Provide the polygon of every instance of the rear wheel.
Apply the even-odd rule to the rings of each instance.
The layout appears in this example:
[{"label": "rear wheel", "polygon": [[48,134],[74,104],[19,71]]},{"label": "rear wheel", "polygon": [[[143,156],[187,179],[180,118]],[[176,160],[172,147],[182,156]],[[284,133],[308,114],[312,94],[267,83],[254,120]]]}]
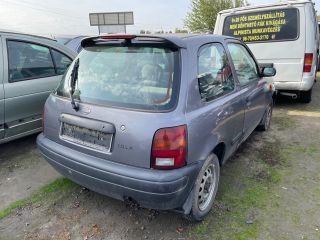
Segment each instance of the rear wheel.
[{"label": "rear wheel", "polygon": [[308,91],[301,91],[300,94],[300,102],[305,103],[310,103],[312,99],[312,88]]},{"label": "rear wheel", "polygon": [[216,155],[211,154],[207,159],[203,165],[195,183],[194,189],[192,193],[193,195],[192,197],[193,199],[191,212],[188,219],[195,221],[201,221],[208,215],[212,208],[215,197],[218,189],[220,174],[220,166],[219,161]]}]

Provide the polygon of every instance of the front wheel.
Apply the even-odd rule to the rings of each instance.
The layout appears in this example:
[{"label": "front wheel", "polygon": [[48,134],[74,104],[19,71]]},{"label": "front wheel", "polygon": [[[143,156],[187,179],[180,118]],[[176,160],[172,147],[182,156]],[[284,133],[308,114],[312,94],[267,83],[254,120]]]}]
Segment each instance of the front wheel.
[{"label": "front wheel", "polygon": [[203,165],[196,180],[192,194],[194,195],[192,197],[193,199],[191,212],[188,218],[194,221],[201,221],[208,215],[212,208],[213,204],[218,188],[220,176],[220,166],[218,158],[215,154],[211,154],[207,159]]}]

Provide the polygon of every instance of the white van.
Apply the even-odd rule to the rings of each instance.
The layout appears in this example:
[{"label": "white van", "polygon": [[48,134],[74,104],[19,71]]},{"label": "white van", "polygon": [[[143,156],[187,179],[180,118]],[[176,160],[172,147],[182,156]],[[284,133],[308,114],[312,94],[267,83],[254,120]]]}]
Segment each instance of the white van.
[{"label": "white van", "polygon": [[242,39],[249,47],[261,64],[273,62],[278,74],[274,78],[275,86],[279,93],[291,96],[294,98],[300,97],[301,102],[308,103],[311,101],[312,89],[316,79],[316,73],[319,60],[319,31],[316,13],[313,2],[306,0],[290,0],[272,4],[253,6],[249,6],[225,10],[221,11],[218,15],[215,28],[215,34],[221,34]]}]

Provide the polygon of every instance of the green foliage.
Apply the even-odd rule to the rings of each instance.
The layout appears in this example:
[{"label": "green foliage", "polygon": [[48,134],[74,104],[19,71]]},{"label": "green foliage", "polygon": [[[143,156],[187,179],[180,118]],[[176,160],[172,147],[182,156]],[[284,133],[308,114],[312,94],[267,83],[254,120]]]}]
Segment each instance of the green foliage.
[{"label": "green foliage", "polygon": [[[212,33],[214,30],[217,14],[222,10],[229,9],[233,7],[233,0],[191,0],[191,12],[189,12],[185,20],[185,26],[193,32],[208,32]],[[246,3],[245,0],[236,0],[236,7],[242,6]]]},{"label": "green foliage", "polygon": [[67,191],[78,185],[65,178],[60,178],[49,184],[43,187],[37,192],[28,198],[20,200],[17,201],[12,203],[6,208],[2,210],[0,210],[0,220],[11,214],[13,211],[19,208],[22,208],[30,204],[33,204],[41,202],[48,200],[52,197],[52,194],[59,192],[60,196],[64,191]]},{"label": "green foliage", "polygon": [[175,33],[188,33],[188,30],[184,29],[182,29],[176,28],[175,31]]}]

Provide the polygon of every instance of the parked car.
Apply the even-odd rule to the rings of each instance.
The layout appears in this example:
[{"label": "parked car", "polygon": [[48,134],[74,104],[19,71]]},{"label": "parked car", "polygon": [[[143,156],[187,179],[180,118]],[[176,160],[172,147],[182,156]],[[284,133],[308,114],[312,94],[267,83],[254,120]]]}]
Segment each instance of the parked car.
[{"label": "parked car", "polygon": [[56,91],[49,96],[44,109],[44,131],[37,139],[39,149],[50,164],[64,176],[94,191],[122,200],[134,201],[144,207],[163,210],[174,209],[196,220],[202,220],[210,211],[218,188],[220,173],[220,168],[238,147],[258,127],[265,131],[269,128],[272,112],[272,84],[267,83],[268,77],[275,76],[275,68],[269,67],[259,68],[254,56],[242,41],[229,37],[209,35],[200,36],[151,36],[110,35],[87,38],[82,41],[83,49],[70,67]]},{"label": "parked car", "polygon": [[304,103],[309,103],[312,98],[312,89],[316,78],[316,74],[319,58],[319,32],[316,13],[313,2],[309,0],[290,0],[271,4],[261,5],[255,5],[221,11],[218,15],[215,28],[215,33],[236,37],[242,39],[249,47],[256,57],[259,63],[266,63],[273,62],[274,66],[277,70],[277,75],[274,79],[275,86],[280,94],[288,95],[294,98],[300,97],[300,101]]},{"label": "parked car", "polygon": [[51,39],[24,34],[7,32],[0,32],[0,73],[0,109],[0,143],[2,143],[28,135],[42,131],[41,123],[43,106],[51,91],[56,88],[62,76],[72,61],[75,56],[75,53],[62,46]]},{"label": "parked car", "polygon": [[82,50],[81,43],[82,40],[88,36],[79,36],[74,38],[73,38],[69,40],[65,43],[64,44],[65,46],[78,53]]}]

